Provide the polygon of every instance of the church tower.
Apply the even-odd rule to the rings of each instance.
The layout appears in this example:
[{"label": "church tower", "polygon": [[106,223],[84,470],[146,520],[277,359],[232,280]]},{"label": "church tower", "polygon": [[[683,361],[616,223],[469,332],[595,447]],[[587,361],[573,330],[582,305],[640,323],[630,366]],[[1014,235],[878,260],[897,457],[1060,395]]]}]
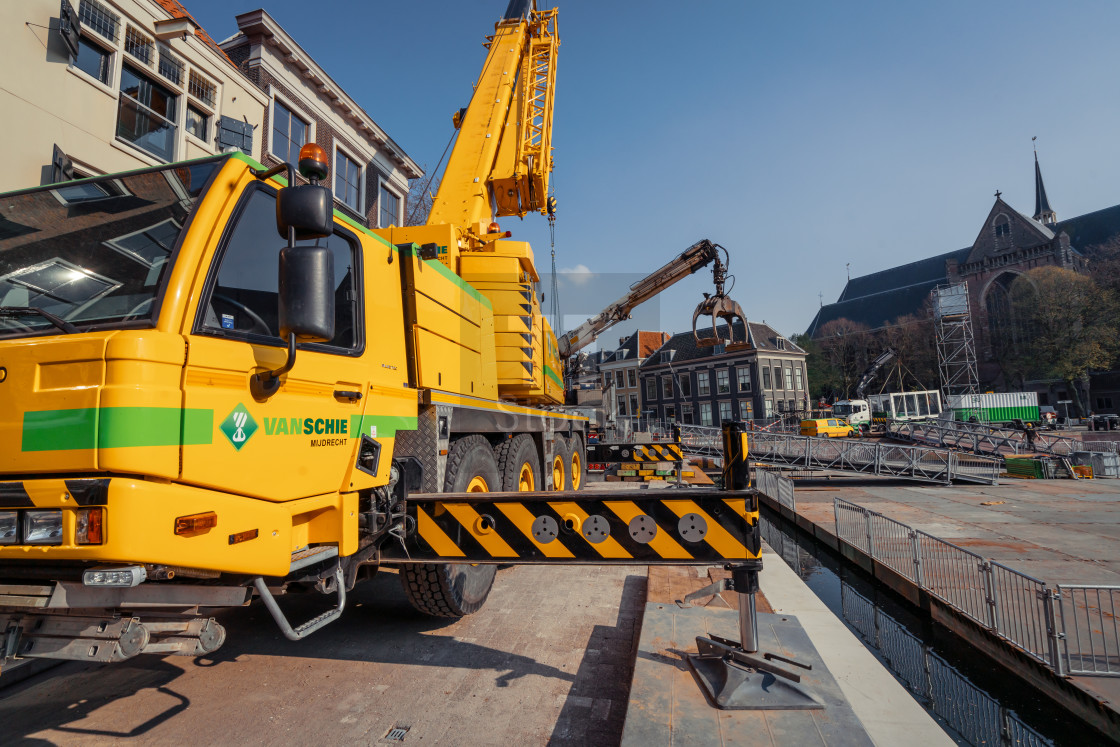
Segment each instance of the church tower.
[{"label": "church tower", "polygon": [[1054,225],[1057,221],[1056,214],[1052,209],[1048,201],[1044,186],[1037,155],[1037,149],[1035,149],[1034,157],[1035,159],[1035,178],[1036,204],[1033,219],[1047,225]]}]

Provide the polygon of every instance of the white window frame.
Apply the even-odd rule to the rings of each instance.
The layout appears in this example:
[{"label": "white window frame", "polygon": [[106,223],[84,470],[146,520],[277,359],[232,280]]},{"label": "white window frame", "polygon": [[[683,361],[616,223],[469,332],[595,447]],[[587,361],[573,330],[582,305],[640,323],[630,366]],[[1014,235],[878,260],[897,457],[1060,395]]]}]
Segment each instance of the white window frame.
[{"label": "white window frame", "polygon": [[395,189],[393,189],[390,181],[384,178],[379,173],[378,178],[377,213],[377,224],[379,228],[387,228],[390,226],[381,226],[381,219],[382,210],[381,201],[381,190],[383,189],[397,198],[397,211],[396,220],[394,224],[399,227],[403,225],[402,213],[404,208],[405,198]]},{"label": "white window frame", "polygon": [[[716,369],[716,394],[727,394],[731,392],[730,379],[730,373],[728,369],[724,368]],[[723,383],[721,383],[721,378],[723,379]]]},{"label": "white window frame", "polygon": [[268,141],[268,154],[282,163],[286,163],[286,156],[279,155],[274,149],[274,140],[273,135],[275,116],[275,103],[278,101],[307,125],[307,139],[304,144],[316,142],[316,128],[317,124],[315,118],[309,115],[307,109],[296,103],[289,97],[274,89],[270,89],[270,103]]},{"label": "white window frame", "polygon": [[703,402],[699,404],[700,421],[700,425],[705,426],[712,426],[712,404],[709,402]]},{"label": "white window frame", "polygon": [[708,371],[697,371],[697,396],[706,396],[710,395],[709,375]]},{"label": "white window frame", "polygon": [[336,142],[334,150],[334,161],[332,174],[337,177],[339,159],[340,155],[353,163],[358,167],[357,186],[357,205],[351,205],[336,195],[335,198],[340,204],[344,205],[364,217],[365,195],[365,166],[360,158],[355,157],[350,149],[341,147]]},{"label": "white window frame", "polygon": [[733,419],[733,412],[731,400],[718,400],[718,411],[721,425],[724,421],[729,421]]},{"label": "white window frame", "polygon": [[736,367],[736,378],[738,390],[740,392],[751,392],[751,367],[748,365]]}]

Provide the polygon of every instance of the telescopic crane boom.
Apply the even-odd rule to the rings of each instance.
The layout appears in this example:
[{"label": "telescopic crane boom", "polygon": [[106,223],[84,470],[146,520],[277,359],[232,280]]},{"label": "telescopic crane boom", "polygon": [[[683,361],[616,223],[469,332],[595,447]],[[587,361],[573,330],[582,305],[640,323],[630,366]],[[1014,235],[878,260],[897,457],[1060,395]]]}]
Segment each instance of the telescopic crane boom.
[{"label": "telescopic crane boom", "polygon": [[726,277],[726,265],[720,258],[720,251],[726,256],[726,249],[705,239],[692,245],[678,256],[651,274],[631,285],[628,292],[597,314],[558,340],[560,358],[567,358],[591,343],[603,332],[618,323],[630,318],[634,308],[700,269],[714,262],[713,275],[717,288],[715,297],[705,293],[706,299],[697,310],[697,315],[713,313],[704,309],[712,298],[726,298],[723,293],[723,283]]},{"label": "telescopic crane boom", "polygon": [[895,357],[896,353],[894,349],[888,347],[869,365],[862,375],[855,389],[855,399],[863,399],[866,388],[871,382],[882,366],[886,364]]}]

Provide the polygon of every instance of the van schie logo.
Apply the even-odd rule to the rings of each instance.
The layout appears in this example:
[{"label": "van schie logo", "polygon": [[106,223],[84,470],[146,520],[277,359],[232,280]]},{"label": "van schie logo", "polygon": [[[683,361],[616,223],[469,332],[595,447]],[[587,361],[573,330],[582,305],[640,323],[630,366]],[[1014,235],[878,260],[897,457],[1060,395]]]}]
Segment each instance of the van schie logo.
[{"label": "van schie logo", "polygon": [[244,406],[240,402],[221,424],[219,428],[227,438],[236,450],[240,451],[244,444],[251,438],[258,428],[257,424]]}]

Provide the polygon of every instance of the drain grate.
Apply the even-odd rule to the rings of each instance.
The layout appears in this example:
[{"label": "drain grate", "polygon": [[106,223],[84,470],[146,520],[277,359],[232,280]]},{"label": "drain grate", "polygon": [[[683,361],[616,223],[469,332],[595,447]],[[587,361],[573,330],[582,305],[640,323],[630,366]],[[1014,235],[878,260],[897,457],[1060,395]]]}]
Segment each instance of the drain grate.
[{"label": "drain grate", "polygon": [[383,739],[384,741],[393,742],[403,742],[410,728],[411,727],[397,725],[390,729]]}]

